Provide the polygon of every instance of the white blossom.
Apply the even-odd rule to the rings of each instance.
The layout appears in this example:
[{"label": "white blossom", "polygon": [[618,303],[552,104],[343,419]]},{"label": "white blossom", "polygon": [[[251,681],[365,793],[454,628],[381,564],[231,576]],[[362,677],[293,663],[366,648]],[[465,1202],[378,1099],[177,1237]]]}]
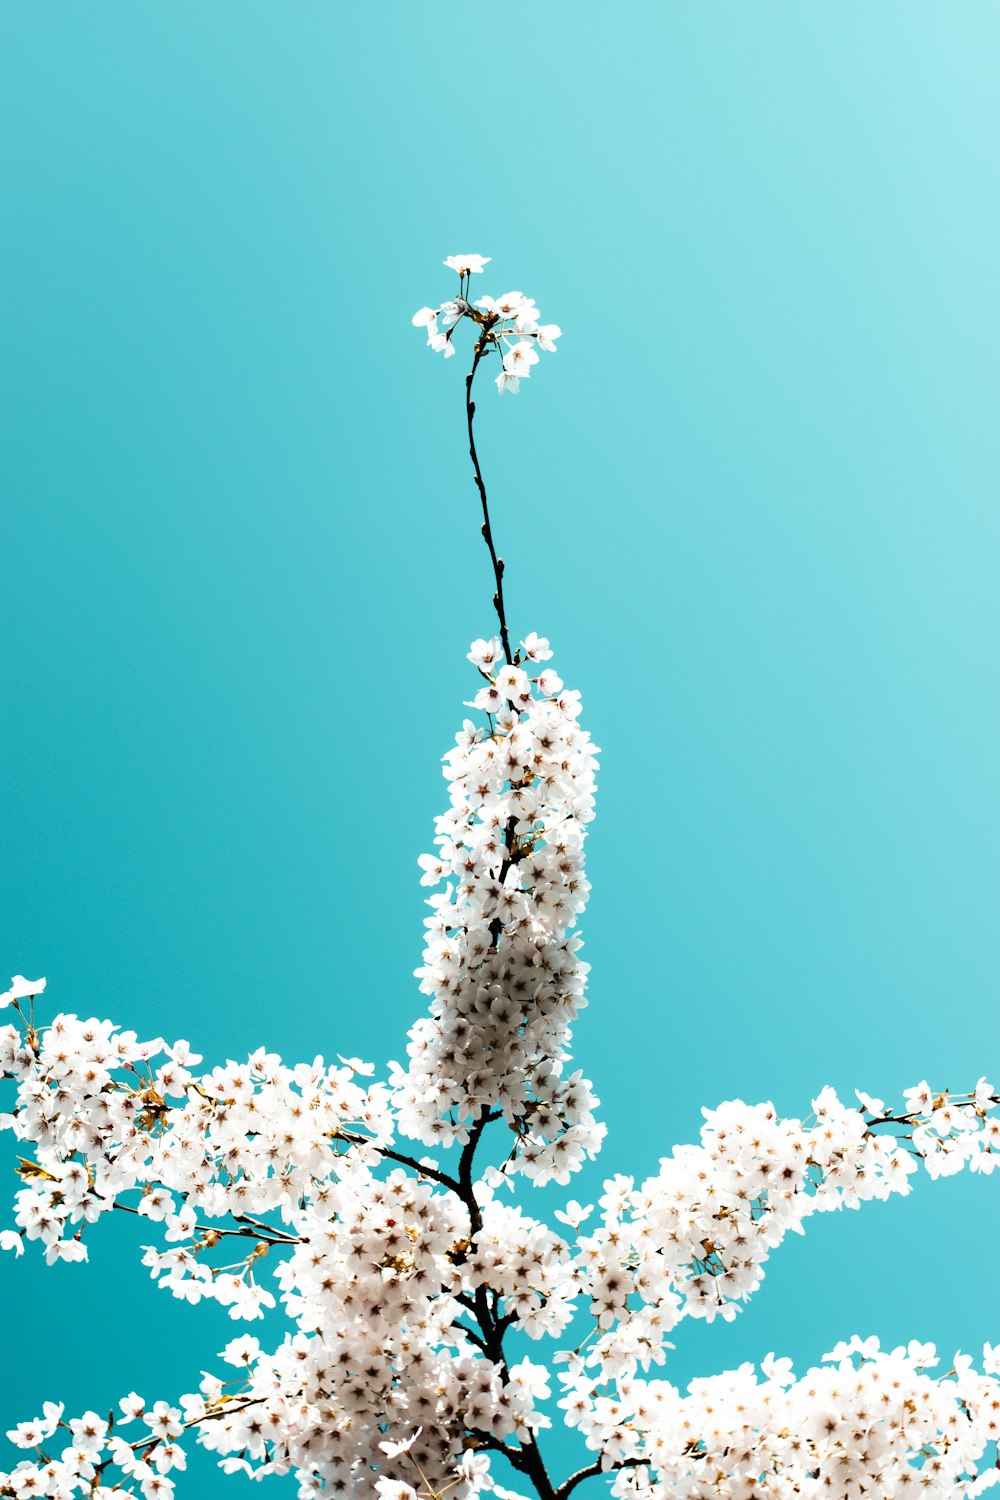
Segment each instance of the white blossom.
[{"label": "white blossom", "polygon": [[443,262],[445,266],[458,272],[460,276],[466,277],[470,274],[477,274],[482,272],[485,265],[490,262],[490,257],[486,257],[476,254],[462,254],[447,257]]}]

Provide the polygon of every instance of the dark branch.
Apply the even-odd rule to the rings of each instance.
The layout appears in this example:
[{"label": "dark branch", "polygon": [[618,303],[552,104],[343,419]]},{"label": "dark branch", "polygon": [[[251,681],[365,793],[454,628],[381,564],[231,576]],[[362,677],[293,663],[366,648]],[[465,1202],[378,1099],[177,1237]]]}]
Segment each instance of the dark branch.
[{"label": "dark branch", "polygon": [[609,1468],[605,1469],[599,1460],[573,1474],[555,1491],[554,1500],[565,1500],[580,1483],[591,1477],[597,1477],[603,1474],[610,1474],[625,1468],[633,1468],[641,1466],[647,1461],[637,1458],[630,1458],[615,1463]]},{"label": "dark branch", "polygon": [[472,1169],[475,1152],[480,1138],[487,1124],[499,1117],[498,1112],[492,1112],[484,1105],[480,1114],[472,1128],[468,1141],[463,1149],[459,1164],[458,1177],[455,1189],[469,1210],[472,1233],[476,1234],[482,1225],[478,1204],[475,1199],[472,1182]]},{"label": "dark branch", "polygon": [[472,367],[466,378],[466,408],[470,453],[474,470],[474,477],[480,496],[483,514],[482,534],[488,548],[494,572],[495,590],[493,601],[499,619],[501,639],[507,663],[512,664],[512,656],[504,606],[502,578],[504,570],[504,561],[497,556],[492,533],[485,486],[478,458],[473,431],[473,420],[476,408],[472,398],[472,386],[480,362],[487,347],[486,336],[493,323],[497,321],[496,316],[491,314],[483,323],[483,330],[476,342]]},{"label": "dark branch", "polygon": [[460,1321],[453,1323],[452,1327],[463,1334],[481,1350],[485,1355],[487,1352],[485,1342],[479,1334]]},{"label": "dark branch", "polygon": [[388,1147],[382,1146],[366,1137],[343,1130],[339,1130],[338,1137],[352,1144],[372,1146],[384,1157],[409,1168],[418,1174],[436,1181],[454,1192],[459,1193],[459,1184],[456,1180],[440,1170],[425,1164],[412,1157]]}]

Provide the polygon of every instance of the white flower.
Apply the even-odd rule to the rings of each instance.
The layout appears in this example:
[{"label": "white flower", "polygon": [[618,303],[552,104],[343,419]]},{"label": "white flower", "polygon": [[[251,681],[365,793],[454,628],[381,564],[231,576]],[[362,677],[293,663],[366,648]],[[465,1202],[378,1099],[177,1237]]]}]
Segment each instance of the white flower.
[{"label": "white flower", "polygon": [[73,1445],[78,1452],[90,1454],[100,1451],[109,1425],[96,1412],[88,1411],[78,1418],[71,1418],[69,1422]]},{"label": "white flower", "polygon": [[363,1076],[372,1076],[375,1071],[375,1065],[357,1057],[347,1057],[337,1054],[338,1060],[353,1073]]},{"label": "white flower", "polygon": [[903,1091],[910,1112],[919,1114],[928,1112],[932,1108],[934,1096],[927,1082],[923,1081],[919,1084]]},{"label": "white flower", "polygon": [[119,1407],[122,1414],[119,1422],[126,1423],[142,1417],[145,1413],[146,1401],[133,1391],[119,1401]]},{"label": "white flower", "polygon": [[559,1220],[576,1231],[594,1210],[592,1205],[581,1206],[578,1201],[572,1199],[567,1202],[565,1210],[555,1209],[554,1216]]},{"label": "white flower", "polygon": [[458,1472],[472,1487],[474,1493],[493,1488],[489,1473],[490,1463],[488,1454],[480,1453],[470,1449],[465,1449],[458,1464]]},{"label": "white flower", "polygon": [[984,1110],[990,1106],[995,1096],[995,1090],[985,1077],[980,1077],[974,1092],[974,1104],[977,1109]]},{"label": "white flower", "polygon": [[180,1410],[171,1407],[164,1401],[160,1400],[155,1403],[151,1413],[146,1414],[144,1419],[147,1425],[156,1436],[164,1439],[178,1436],[182,1430]]},{"label": "white flower", "polygon": [[517,318],[525,303],[524,294],[519,291],[511,291],[496,299],[484,299],[491,302],[490,310],[504,320]]},{"label": "white flower", "polygon": [[522,640],[525,656],[532,661],[536,662],[551,659],[552,653],[548,639],[540,636],[533,632],[529,632]]},{"label": "white flower", "polygon": [[88,1249],[80,1240],[74,1238],[69,1240],[55,1239],[46,1245],[45,1254],[46,1263],[50,1265],[58,1261],[69,1262],[82,1262],[88,1260]]},{"label": "white flower", "polygon": [[442,353],[445,358],[453,356],[456,351],[454,343],[448,335],[434,332],[428,336],[428,343],[434,352]]},{"label": "white flower", "polygon": [[379,1447],[386,1454],[387,1458],[394,1458],[410,1450],[421,1433],[423,1429],[418,1426],[408,1438],[398,1441],[380,1442]]},{"label": "white flower", "polygon": [[503,662],[503,653],[502,644],[499,637],[494,636],[488,640],[480,639],[474,640],[467,655],[467,659],[473,663],[480,670],[487,673],[499,662]]},{"label": "white flower", "polygon": [[792,1361],[788,1358],[778,1358],[771,1352],[761,1362],[761,1370],[767,1379],[783,1386],[791,1385],[794,1380]]},{"label": "white flower", "polygon": [[8,991],[0,995],[0,1009],[5,1008],[19,999],[37,996],[45,990],[46,982],[45,978],[32,981],[21,975],[15,975],[12,980],[11,987]]},{"label": "white flower", "polygon": [[237,1366],[244,1363],[249,1364],[257,1360],[261,1352],[261,1346],[257,1339],[249,1335],[243,1335],[230,1341],[221,1352],[221,1356],[227,1363]]},{"label": "white flower", "polygon": [[508,372],[516,375],[520,378],[529,378],[532,366],[536,365],[539,361],[539,355],[531,343],[527,341],[520,341],[507,351],[504,356],[504,367]]},{"label": "white flower", "polygon": [[462,276],[481,273],[485,265],[489,262],[491,258],[475,254],[461,254],[447,257],[444,262],[445,266],[457,272]]}]

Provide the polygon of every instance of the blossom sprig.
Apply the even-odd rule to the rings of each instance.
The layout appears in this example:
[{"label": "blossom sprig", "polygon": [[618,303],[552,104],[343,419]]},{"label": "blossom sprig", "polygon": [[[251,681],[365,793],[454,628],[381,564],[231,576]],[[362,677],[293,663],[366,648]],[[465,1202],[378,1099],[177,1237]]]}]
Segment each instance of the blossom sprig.
[{"label": "blossom sprig", "polygon": [[757,1494],[786,1497],[948,1496],[950,1500],[972,1500],[1000,1484],[996,1462],[1000,1437],[1000,1349],[985,1345],[980,1373],[968,1356],[956,1355],[950,1372],[937,1378],[931,1373],[939,1362],[934,1345],[915,1342],[883,1352],[877,1338],[851,1337],[824,1356],[824,1363],[796,1379],[791,1360],[767,1355],[758,1374],[752,1365],[691,1382],[686,1396],[664,1380],[636,1380],[606,1395],[577,1360],[564,1374],[561,1407],[599,1457],[588,1473],[617,1471],[611,1493],[619,1500],[741,1500]]},{"label": "blossom sprig", "polygon": [[471,276],[482,272],[490,257],[466,254],[447,257],[444,264],[459,274],[459,293],[435,307],[423,306],[412,318],[413,325],[425,329],[429,347],[448,358],[456,352],[453,335],[463,320],[470,320],[476,328],[476,352],[478,358],[495,351],[500,355],[502,368],[494,379],[500,395],[506,390],[517,394],[521,380],[530,378],[532,368],[539,363],[539,351],[556,353],[556,342],[562,331],[556,324],[541,324],[539,311],[533,299],[518,291],[510,291],[497,298],[484,296],[473,303],[469,300]]},{"label": "blossom sprig", "polygon": [[483,359],[495,352],[501,357],[501,369],[495,379],[499,391],[518,391],[520,379],[530,377],[531,368],[539,361],[538,348],[554,352],[561,332],[557,325],[540,325],[536,304],[520,292],[512,291],[496,299],[488,296],[470,303],[471,275],[480,274],[490,258],[471,254],[449,256],[444,264],[459,275],[459,295],[435,308],[423,307],[412,317],[413,325],[426,328],[429,347],[448,356],[455,353],[454,330],[465,319],[475,326],[472,363],[465,379],[465,405],[470,458],[482,510],[481,533],[490,556],[494,579],[493,604],[498,618],[503,655],[508,667],[514,664],[504,600],[504,562],[495,545],[485,482],[478,455],[474,432],[475,403],[473,399],[474,382]]},{"label": "blossom sprig", "polygon": [[[684,1317],[731,1320],[761,1285],[767,1260],[789,1232],[802,1233],[810,1216],[910,1193],[913,1176],[922,1166],[933,1179],[965,1168],[988,1175],[1000,1160],[1000,1098],[984,1078],[970,1094],[931,1096],[924,1083],[906,1092],[909,1112],[866,1121],[865,1112],[844,1104],[830,1087],[820,1091],[806,1120],[780,1117],[771,1103],[752,1105],[733,1100],[708,1111],[699,1144],[679,1146],[642,1185],[621,1174],[605,1185],[601,1224],[580,1236],[577,1260],[581,1287],[589,1297],[597,1335],[583,1360],[607,1375],[626,1378],[664,1359],[667,1336]],[[898,1125],[910,1126],[909,1137],[898,1135]],[[948,1114],[947,1134],[939,1117]]]}]

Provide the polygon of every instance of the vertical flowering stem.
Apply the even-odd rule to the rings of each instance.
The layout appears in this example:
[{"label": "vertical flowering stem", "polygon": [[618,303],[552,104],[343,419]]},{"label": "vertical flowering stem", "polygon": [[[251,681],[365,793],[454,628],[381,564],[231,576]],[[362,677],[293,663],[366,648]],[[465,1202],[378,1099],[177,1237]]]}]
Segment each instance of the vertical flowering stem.
[{"label": "vertical flowering stem", "polygon": [[493,567],[496,586],[493,601],[499,620],[501,640],[507,663],[512,664],[512,656],[503,600],[503,584],[504,562],[497,554],[492,534],[486,490],[477,453],[474,436],[473,423],[476,408],[472,396],[473,382],[480,362],[487,348],[486,335],[497,321],[496,315],[489,314],[484,321],[482,333],[475,344],[473,364],[466,378],[466,410],[471,459],[473,464],[475,482],[480,496],[483,514],[482,534],[488,549]]},{"label": "vertical flowering stem", "polygon": [[466,379],[466,409],[471,458],[483,512],[482,534],[490,554],[495,580],[494,604],[499,620],[501,641],[508,667],[514,665],[505,615],[502,582],[505,564],[497,555],[491,528],[486,492],[474,440],[472,387],[481,358],[493,348],[500,354],[502,368],[496,379],[498,392],[516,393],[539,361],[539,349],[554,353],[561,331],[557,324],[542,325],[538,320],[539,311],[534,301],[518,291],[511,291],[496,299],[486,296],[471,304],[471,276],[481,274],[491,258],[465,252],[445,258],[444,265],[459,274],[458,294],[436,307],[420,307],[411,320],[414,326],[426,330],[428,346],[446,358],[455,354],[454,332],[467,319],[477,326],[473,365]]}]

